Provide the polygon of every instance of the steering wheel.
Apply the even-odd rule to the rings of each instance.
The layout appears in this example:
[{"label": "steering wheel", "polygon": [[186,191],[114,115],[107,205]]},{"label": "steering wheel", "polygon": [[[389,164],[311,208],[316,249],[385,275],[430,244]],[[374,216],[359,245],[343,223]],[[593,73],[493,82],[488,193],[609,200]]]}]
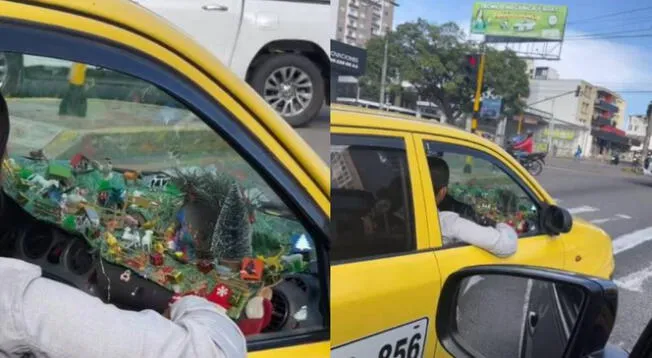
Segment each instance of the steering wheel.
[{"label": "steering wheel", "polygon": [[114,304],[119,308],[137,311],[151,309],[163,313],[175,293],[153,282],[143,278],[131,270],[104,260],[81,235],[71,233],[54,225],[34,218],[0,190],[6,205],[4,212],[0,214],[0,221],[13,223],[8,227],[0,230],[0,255],[19,259],[41,267],[43,276],[79,289],[108,303]]}]

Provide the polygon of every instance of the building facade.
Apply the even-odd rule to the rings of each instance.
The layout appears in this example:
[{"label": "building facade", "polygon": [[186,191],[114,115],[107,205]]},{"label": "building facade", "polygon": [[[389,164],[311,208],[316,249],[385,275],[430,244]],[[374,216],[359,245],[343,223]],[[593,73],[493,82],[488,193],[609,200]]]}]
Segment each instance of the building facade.
[{"label": "building facade", "polygon": [[[586,81],[573,79],[530,79],[530,95],[527,101],[530,106],[532,112],[544,113],[551,116],[547,119],[545,115],[531,115],[530,121],[534,122],[538,117],[535,134],[535,142],[539,151],[551,151],[556,155],[569,156],[574,153],[578,145],[585,148],[590,140],[591,119],[593,114],[593,105],[597,91],[595,87]],[[551,74],[556,77],[556,71],[545,68],[549,71],[539,71],[539,77],[547,77]],[[538,67],[531,70],[536,75]],[[577,96],[575,95],[578,87],[581,88]],[[554,118],[552,126],[549,122]],[[552,148],[547,147],[550,142]]]},{"label": "building facade", "polygon": [[647,120],[645,116],[641,115],[630,115],[628,125],[626,129],[626,134],[633,137],[640,138],[644,138],[646,134],[647,126]]},{"label": "building facade", "polygon": [[345,43],[355,46],[364,48],[368,40],[374,36],[383,36],[393,28],[394,8],[393,1],[385,0],[339,0],[337,18],[336,39]]}]

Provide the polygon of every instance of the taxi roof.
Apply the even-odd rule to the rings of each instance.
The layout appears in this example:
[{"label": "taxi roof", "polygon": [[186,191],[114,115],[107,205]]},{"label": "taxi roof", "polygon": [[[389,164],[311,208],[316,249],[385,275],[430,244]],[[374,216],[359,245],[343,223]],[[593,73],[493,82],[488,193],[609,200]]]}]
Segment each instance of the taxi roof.
[{"label": "taxi roof", "polygon": [[[162,17],[131,0],[103,0],[99,1],[83,0],[76,1],[66,0],[30,0],[18,6],[37,6],[83,16],[122,28],[153,40],[192,63],[217,81],[249,110],[253,112],[262,125],[284,144],[291,154],[314,179],[324,193],[330,193],[330,177],[328,168],[324,162],[310,147],[300,135],[279,115],[245,82],[234,74],[211,53],[178,28]],[[30,11],[25,11],[21,17],[30,21]],[[84,32],[93,33],[96,29],[83,29]],[[119,43],[122,39],[113,39]]]},{"label": "taxi roof", "polygon": [[369,109],[345,105],[333,105],[331,108],[331,125],[385,130],[438,135],[442,135],[462,140],[474,142],[482,144],[495,150],[501,148],[493,142],[449,124],[443,124],[434,120],[424,119],[406,115],[373,109]]}]

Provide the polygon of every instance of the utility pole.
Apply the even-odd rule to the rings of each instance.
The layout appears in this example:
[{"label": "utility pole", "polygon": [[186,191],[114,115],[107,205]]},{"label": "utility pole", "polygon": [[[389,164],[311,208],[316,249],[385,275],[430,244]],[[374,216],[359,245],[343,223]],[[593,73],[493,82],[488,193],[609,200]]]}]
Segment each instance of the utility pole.
[{"label": "utility pole", "polygon": [[651,121],[652,117],[652,103],[651,101],[648,105],[647,109],[646,118],[647,121],[646,134],[643,145],[642,157],[641,160],[642,160],[641,165],[643,165],[643,167],[647,159],[649,151],[650,139],[650,138],[652,134],[652,125]]},{"label": "utility pole", "polygon": [[381,83],[379,103],[380,109],[383,110],[385,102],[385,88],[386,78],[388,54],[388,38],[389,34],[387,32],[385,35],[384,52],[382,69],[381,76]]},{"label": "utility pole", "polygon": [[552,101],[551,106],[551,114],[549,126],[548,137],[548,152],[552,154],[553,156],[557,153],[553,153],[553,137],[555,118],[554,113],[555,101],[556,97],[555,97],[550,101]]}]

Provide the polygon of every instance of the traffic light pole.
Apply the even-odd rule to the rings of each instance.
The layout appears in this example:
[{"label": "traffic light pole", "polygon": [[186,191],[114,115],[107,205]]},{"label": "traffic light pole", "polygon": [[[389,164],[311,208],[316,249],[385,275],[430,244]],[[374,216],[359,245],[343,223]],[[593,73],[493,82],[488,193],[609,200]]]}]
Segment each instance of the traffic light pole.
[{"label": "traffic light pole", "polygon": [[480,103],[482,92],[483,79],[484,75],[485,59],[485,55],[483,52],[480,57],[480,61],[476,81],[476,89],[474,98],[473,109],[473,113],[471,127],[471,132],[474,133],[476,132],[478,124],[478,120],[480,108]]},{"label": "traffic light pole", "polygon": [[[471,123],[471,133],[476,133],[478,125],[478,119],[480,111],[480,103],[482,92],[482,88],[484,75],[485,59],[485,54],[483,51],[480,57],[480,61],[476,79],[476,88],[473,105],[473,111]],[[472,173],[473,157],[467,155],[466,162],[464,168],[464,173]]]}]

